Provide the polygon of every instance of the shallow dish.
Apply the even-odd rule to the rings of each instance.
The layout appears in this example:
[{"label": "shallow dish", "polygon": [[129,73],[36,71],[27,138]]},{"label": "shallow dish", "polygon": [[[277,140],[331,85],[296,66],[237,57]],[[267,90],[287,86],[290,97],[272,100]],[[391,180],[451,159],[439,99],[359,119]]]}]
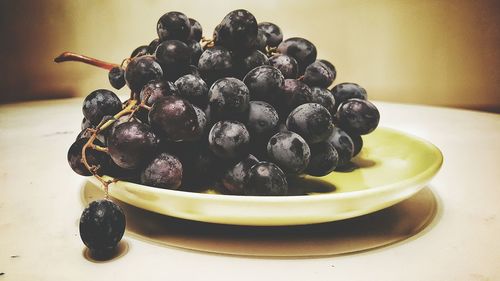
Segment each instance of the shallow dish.
[{"label": "shallow dish", "polygon": [[[386,128],[379,128],[372,133],[363,137],[364,145],[362,152],[353,159],[353,164],[349,172],[335,172],[323,177],[312,177],[308,176],[298,179],[291,183],[293,193],[307,195],[281,196],[245,196],[214,194],[213,192],[199,193],[161,189],[123,181],[110,185],[109,194],[113,197],[140,208],[166,215],[190,220],[226,224],[263,226],[296,225],[318,223],[340,220],[360,216],[386,208],[412,196],[425,186],[440,169],[443,159],[441,152],[436,146],[424,140],[402,132]],[[88,177],[96,185],[100,184],[94,177]]]}]

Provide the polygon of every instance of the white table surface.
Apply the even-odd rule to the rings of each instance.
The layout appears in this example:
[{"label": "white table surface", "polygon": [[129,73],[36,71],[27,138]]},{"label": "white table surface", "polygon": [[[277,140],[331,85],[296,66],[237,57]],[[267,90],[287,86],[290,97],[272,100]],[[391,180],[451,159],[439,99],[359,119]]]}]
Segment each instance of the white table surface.
[{"label": "white table surface", "polygon": [[79,237],[78,222],[83,206],[80,195],[83,178],[73,173],[67,164],[66,153],[80,128],[82,98],[0,105],[0,274],[0,280],[266,280],[492,280],[500,280],[500,115],[453,109],[376,102],[382,114],[381,126],[390,127],[419,136],[432,142],[443,151],[444,163],[441,170],[429,185],[439,201],[439,214],[432,227],[416,237],[386,247],[350,254],[311,258],[274,258],[231,256],[186,250],[153,244],[125,236],[130,250],[122,257],[107,263],[93,263],[83,257],[84,246]]}]

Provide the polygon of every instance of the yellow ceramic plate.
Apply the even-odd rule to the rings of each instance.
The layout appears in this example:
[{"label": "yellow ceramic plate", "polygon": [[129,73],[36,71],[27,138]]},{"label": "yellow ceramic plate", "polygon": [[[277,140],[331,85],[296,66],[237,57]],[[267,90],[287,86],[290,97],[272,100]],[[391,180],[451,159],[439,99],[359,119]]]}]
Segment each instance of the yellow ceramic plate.
[{"label": "yellow ceramic plate", "polygon": [[[263,196],[242,196],[207,193],[197,193],[162,189],[121,181],[111,185],[109,191],[111,196],[134,206],[162,214],[185,219],[214,223],[244,225],[266,226],[312,224],[346,219],[374,212],[393,205],[413,195],[423,188],[440,169],[443,159],[439,149],[427,141],[392,129],[379,128],[372,133],[363,137],[365,143],[362,151],[353,161],[353,170],[349,172],[334,172],[324,177],[305,177],[291,184],[293,192],[306,195],[261,197]],[[90,181],[99,184],[92,176]]]}]

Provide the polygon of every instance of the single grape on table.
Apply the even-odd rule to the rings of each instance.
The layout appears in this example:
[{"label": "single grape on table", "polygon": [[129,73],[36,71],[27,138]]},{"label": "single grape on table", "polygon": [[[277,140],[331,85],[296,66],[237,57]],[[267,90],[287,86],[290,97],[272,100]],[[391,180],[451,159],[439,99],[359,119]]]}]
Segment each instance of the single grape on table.
[{"label": "single grape on table", "polygon": [[318,58],[318,50],[312,42],[302,37],[285,37],[286,33],[275,23],[267,21],[259,22],[250,11],[239,9],[228,13],[215,28],[212,38],[204,37],[201,23],[181,12],[171,11],[161,16],[156,24],[157,37],[133,49],[132,53],[119,64],[110,63],[67,51],[56,58],[55,62],[78,61],[106,69],[111,88],[120,89],[127,84],[131,97],[123,101],[112,91],[105,89],[94,90],[85,98],[82,108],[84,118],[76,141],[70,146],[67,154],[69,166],[79,175],[96,177],[104,187],[106,199],[92,202],[82,215],[80,222],[80,235],[91,252],[102,255],[115,249],[125,230],[125,218],[122,210],[108,198],[108,186],[114,181],[125,180],[155,188],[178,190],[180,192],[198,192],[210,187],[217,187],[220,193],[242,196],[279,196],[292,195],[293,181],[286,180],[306,175],[320,177],[328,175],[335,170],[343,170],[356,155],[362,154],[363,137],[377,128],[380,118],[379,110],[367,99],[367,91],[357,83],[345,82],[332,86],[337,76],[337,69],[329,60]]}]

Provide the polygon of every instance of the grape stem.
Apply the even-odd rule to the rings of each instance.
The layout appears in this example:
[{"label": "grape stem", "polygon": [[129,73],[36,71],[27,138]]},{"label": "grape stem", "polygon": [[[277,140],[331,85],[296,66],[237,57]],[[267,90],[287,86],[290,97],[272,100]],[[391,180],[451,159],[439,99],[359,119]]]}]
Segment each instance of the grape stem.
[{"label": "grape stem", "polygon": [[277,54],[278,54],[277,49],[277,47],[272,47],[266,46],[266,52],[268,56],[273,56]]},{"label": "grape stem", "polygon": [[98,125],[96,129],[90,129],[92,135],[82,148],[82,162],[84,165],[92,174],[95,177],[101,182],[104,187],[105,194],[105,198],[108,199],[109,198],[108,189],[109,184],[116,182],[119,179],[112,179],[107,181],[97,173],[99,166],[91,165],[88,162],[86,155],[86,151],[89,147],[92,149],[106,153],[110,152],[107,147],[102,147],[93,143],[97,136],[99,132],[103,131],[109,127],[117,120],[124,115],[131,114],[137,110],[137,100],[131,99],[127,101],[125,108],[124,108],[110,119],[105,122]]},{"label": "grape stem", "polygon": [[54,62],[59,63],[69,61],[74,61],[81,62],[101,68],[108,70],[110,70],[115,67],[119,67],[120,65],[103,61],[90,57],[84,55],[78,54],[71,52],[65,52],[54,58]]},{"label": "grape stem", "polygon": [[214,47],[215,41],[215,39],[203,37],[201,39],[200,45],[201,44],[202,49],[210,48]]}]

